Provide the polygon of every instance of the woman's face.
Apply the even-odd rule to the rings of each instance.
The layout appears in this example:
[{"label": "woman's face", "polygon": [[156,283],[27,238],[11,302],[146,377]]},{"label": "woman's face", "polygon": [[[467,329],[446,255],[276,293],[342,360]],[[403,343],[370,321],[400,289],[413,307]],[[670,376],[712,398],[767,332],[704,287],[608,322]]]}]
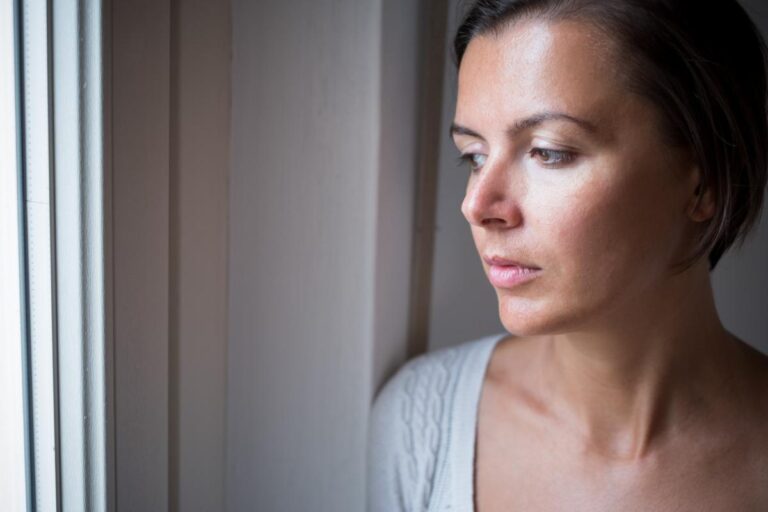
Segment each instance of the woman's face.
[{"label": "woman's face", "polygon": [[[501,320],[508,331],[520,335],[553,334],[581,329],[618,316],[616,312],[650,307],[672,280],[670,267],[690,250],[691,232],[690,204],[699,174],[683,153],[665,144],[658,115],[650,103],[626,89],[618,72],[623,59],[602,34],[585,23],[525,21],[471,40],[459,69],[458,96],[453,134],[456,147],[469,160],[468,182],[461,210],[469,223],[480,258],[501,257],[539,268],[527,281],[514,285],[495,282]],[[482,261],[487,275],[491,266]]]}]

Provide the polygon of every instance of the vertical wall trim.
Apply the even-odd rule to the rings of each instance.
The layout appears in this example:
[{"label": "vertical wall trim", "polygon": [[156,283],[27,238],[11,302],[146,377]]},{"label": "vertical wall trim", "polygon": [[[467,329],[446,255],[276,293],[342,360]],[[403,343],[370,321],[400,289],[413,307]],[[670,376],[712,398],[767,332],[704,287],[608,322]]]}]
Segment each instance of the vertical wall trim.
[{"label": "vertical wall trim", "polygon": [[106,511],[115,512],[117,503],[116,490],[116,449],[115,436],[116,432],[115,411],[115,368],[114,275],[114,261],[113,170],[112,135],[113,131],[112,118],[112,54],[112,0],[102,0],[101,23],[102,27],[101,42],[102,47],[103,135],[103,215],[104,279],[104,328],[105,338],[104,355],[106,411],[105,446],[105,463]]},{"label": "vertical wall trim", "polygon": [[111,73],[110,106],[112,178],[111,259],[115,279],[110,285],[113,300],[115,427],[114,433],[115,503],[118,510],[181,510],[185,512],[220,510],[224,507],[227,323],[227,224],[231,37],[229,0],[139,0],[110,4]]},{"label": "vertical wall trim", "polygon": [[229,117],[231,36],[228,0],[170,0],[169,148],[169,330],[168,334],[169,446],[169,507],[170,511],[201,512],[224,510],[226,369],[227,337],[226,291],[227,287],[227,212],[229,164]]},{"label": "vertical wall trim", "polygon": [[170,0],[170,63],[169,92],[169,263],[168,288],[169,300],[168,318],[169,322],[168,339],[168,401],[169,405],[168,420],[168,476],[169,512],[179,512],[179,489],[180,415],[179,396],[180,363],[179,336],[179,303],[180,299],[179,280],[181,256],[180,252],[179,227],[181,223],[179,205],[179,109],[180,37],[179,16],[179,0]]},{"label": "vertical wall trim", "polygon": [[111,50],[112,72],[111,88],[112,164],[112,246],[114,317],[115,466],[116,506],[119,511],[151,511],[168,509],[169,383],[169,180],[170,0],[136,0],[131,2],[113,2],[111,6]]},{"label": "vertical wall trim", "polygon": [[413,233],[413,247],[408,338],[408,356],[411,357],[427,351],[429,337],[429,321],[437,203],[437,177],[439,166],[440,141],[445,132],[441,128],[447,9],[448,2],[444,0],[424,0],[422,7],[422,60],[420,82],[420,105],[418,157],[418,169],[415,205],[415,225]]}]

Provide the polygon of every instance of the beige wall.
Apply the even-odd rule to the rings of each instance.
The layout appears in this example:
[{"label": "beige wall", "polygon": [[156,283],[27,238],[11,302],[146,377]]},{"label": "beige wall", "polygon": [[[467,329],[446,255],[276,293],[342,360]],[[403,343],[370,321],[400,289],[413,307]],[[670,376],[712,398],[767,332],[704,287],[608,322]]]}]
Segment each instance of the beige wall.
[{"label": "beige wall", "polygon": [[108,112],[113,191],[111,229],[113,279],[115,497],[118,510],[363,510],[365,501],[365,461],[368,411],[375,388],[405,358],[412,215],[415,196],[418,2],[366,0],[271,2],[179,0],[109,2],[111,107]]},{"label": "beige wall", "polygon": [[405,356],[411,233],[415,172],[415,115],[418,3],[411,0],[360,0],[268,2],[233,1],[233,49],[232,164],[230,181],[229,324],[227,491],[229,511],[359,511],[365,509],[365,478],[368,413],[373,392],[383,377]]},{"label": "beige wall", "polygon": [[225,510],[225,457],[227,310],[228,183],[230,158],[231,48],[230,4],[228,0],[181,0],[173,2],[171,52],[173,62],[171,78],[171,192],[170,217],[172,230],[170,250],[171,334],[169,346],[170,450],[170,479],[169,486],[171,509],[185,512]]},{"label": "beige wall", "polygon": [[165,510],[202,511],[225,510],[226,315],[227,193],[229,168],[230,64],[230,6],[228,0],[144,0],[129,2],[110,2],[109,73],[112,103],[107,122],[111,143],[113,217],[109,231],[113,241],[114,361],[114,405],[115,491],[117,510]]}]

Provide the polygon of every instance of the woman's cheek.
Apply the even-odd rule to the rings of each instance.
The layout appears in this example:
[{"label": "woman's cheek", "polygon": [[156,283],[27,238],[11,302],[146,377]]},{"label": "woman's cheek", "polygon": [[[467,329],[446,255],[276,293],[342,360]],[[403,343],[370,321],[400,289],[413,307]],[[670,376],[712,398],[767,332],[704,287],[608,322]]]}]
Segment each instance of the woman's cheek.
[{"label": "woman's cheek", "polygon": [[558,265],[567,281],[565,285],[579,295],[601,293],[604,283],[622,273],[628,265],[627,256],[631,252],[626,246],[624,213],[610,188],[593,184],[588,189],[561,197],[557,211],[553,211],[546,221],[547,228],[551,234],[547,237],[553,245],[552,250],[557,256]]}]

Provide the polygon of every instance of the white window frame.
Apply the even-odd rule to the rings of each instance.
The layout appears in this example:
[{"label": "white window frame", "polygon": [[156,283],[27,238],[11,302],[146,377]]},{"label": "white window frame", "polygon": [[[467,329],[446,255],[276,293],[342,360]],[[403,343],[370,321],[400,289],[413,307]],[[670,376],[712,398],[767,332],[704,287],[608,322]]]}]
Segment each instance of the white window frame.
[{"label": "white window frame", "polygon": [[18,130],[20,117],[19,107],[18,46],[18,15],[15,2],[0,2],[0,77],[11,77],[0,81],[0,182],[0,495],[5,508],[12,511],[28,509],[31,496],[27,411],[26,364],[26,353],[23,341],[26,337],[24,283],[24,216],[21,198],[22,185],[19,164],[20,158]]},{"label": "white window frame", "polygon": [[99,512],[108,509],[108,407],[107,356],[110,340],[106,330],[105,227],[104,219],[107,209],[105,187],[103,80],[102,3],[98,0],[52,0],[53,123],[55,279],[55,334],[57,346],[61,501],[63,511],[85,510]]},{"label": "white window frame", "polygon": [[25,272],[21,287],[27,309],[25,317],[29,325],[22,336],[28,363],[25,377],[30,389],[27,395],[29,495],[26,509],[37,512],[114,510],[112,439],[111,339],[107,326],[108,313],[106,264],[109,256],[105,242],[105,221],[111,208],[105,161],[103,31],[103,6],[101,0],[10,0],[19,11],[19,121],[21,196],[26,207],[22,210]]}]

